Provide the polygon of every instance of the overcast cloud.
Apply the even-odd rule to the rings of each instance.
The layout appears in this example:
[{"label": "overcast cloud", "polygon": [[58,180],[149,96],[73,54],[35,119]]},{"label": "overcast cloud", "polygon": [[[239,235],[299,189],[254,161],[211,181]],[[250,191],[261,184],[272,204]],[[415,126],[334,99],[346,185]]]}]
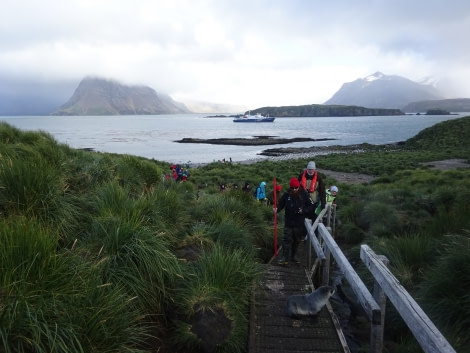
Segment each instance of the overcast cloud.
[{"label": "overcast cloud", "polygon": [[467,39],[470,28],[470,2],[459,0],[334,0],[328,1],[298,0],[42,0],[1,0],[0,5],[0,79],[10,82],[17,80],[43,82],[79,81],[88,75],[114,79],[127,84],[143,84],[170,95],[177,101],[191,100],[242,105],[251,109],[266,106],[294,105],[324,103],[345,83],[380,71],[388,75],[399,75],[418,82],[429,77],[437,81],[442,92],[450,98],[470,97],[470,46]]}]

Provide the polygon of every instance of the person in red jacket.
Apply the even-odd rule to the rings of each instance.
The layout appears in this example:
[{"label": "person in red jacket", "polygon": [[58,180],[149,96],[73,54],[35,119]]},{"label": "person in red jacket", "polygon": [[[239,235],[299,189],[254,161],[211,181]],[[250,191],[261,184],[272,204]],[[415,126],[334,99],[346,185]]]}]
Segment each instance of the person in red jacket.
[{"label": "person in red jacket", "polygon": [[282,243],[282,255],[277,262],[282,265],[287,265],[289,260],[295,263],[300,263],[296,255],[300,241],[305,237],[306,231],[304,220],[306,216],[314,211],[314,205],[308,193],[300,187],[298,179],[294,177],[290,181],[290,189],[283,194],[278,202],[277,207],[273,208],[273,211],[278,213],[285,208],[284,229]]}]

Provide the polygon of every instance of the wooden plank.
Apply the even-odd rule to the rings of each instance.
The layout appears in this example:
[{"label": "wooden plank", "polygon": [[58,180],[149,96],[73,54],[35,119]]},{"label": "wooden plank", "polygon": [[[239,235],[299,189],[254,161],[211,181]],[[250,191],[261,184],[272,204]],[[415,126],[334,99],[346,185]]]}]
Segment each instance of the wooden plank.
[{"label": "wooden plank", "polygon": [[323,308],[315,318],[292,318],[286,315],[285,311],[286,301],[289,295],[311,292],[312,288],[311,278],[308,274],[307,260],[308,244],[300,245],[298,254],[301,264],[295,265],[282,266],[275,264],[266,266],[263,276],[256,281],[251,300],[252,304],[250,316],[250,336],[248,344],[248,352],[253,353],[345,353],[344,344],[340,340],[337,331],[339,326],[334,324],[327,308]]},{"label": "wooden plank", "polygon": [[424,351],[427,353],[454,353],[455,351],[436,327],[415,301],[390,271],[368,245],[361,245],[361,258],[364,263],[369,269],[376,280],[384,291],[386,295],[398,311]]},{"label": "wooden plank", "polygon": [[[334,312],[330,302],[328,301],[327,300],[326,306],[331,318],[342,346],[344,353],[351,353],[351,352],[347,343],[347,341],[342,330],[342,328],[338,318]],[[310,275],[308,271],[306,271],[307,278],[312,291],[315,289]]]},{"label": "wooden plank", "polygon": [[365,285],[351,265],[344,255],[341,250],[324,225],[320,223],[318,228],[320,234],[344,275],[362,306],[367,314],[370,321],[374,324],[380,324],[382,315],[381,311],[379,306]]}]

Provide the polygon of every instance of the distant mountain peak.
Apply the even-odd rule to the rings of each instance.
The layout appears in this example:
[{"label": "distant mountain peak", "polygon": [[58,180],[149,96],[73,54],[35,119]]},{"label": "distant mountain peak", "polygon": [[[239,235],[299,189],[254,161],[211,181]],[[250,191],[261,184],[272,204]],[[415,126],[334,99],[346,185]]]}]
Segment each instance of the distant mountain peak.
[{"label": "distant mountain peak", "polygon": [[378,71],[377,72],[364,78],[364,81],[371,82],[376,80],[379,79],[383,78],[385,75],[382,73]]},{"label": "distant mountain peak", "polygon": [[50,115],[145,115],[168,114],[187,113],[191,112],[184,105],[173,100],[170,96],[158,93],[153,89],[147,86],[141,85],[137,85],[131,86],[122,84],[115,80],[88,76],[81,81],[70,99]]},{"label": "distant mountain peak", "polygon": [[415,82],[403,77],[395,75],[386,75],[380,72],[377,72],[364,78],[343,84],[341,88],[327,101],[323,104],[332,105],[352,105],[370,108],[401,109],[411,102],[427,100],[439,99],[443,98],[442,94],[432,85]]},{"label": "distant mountain peak", "polygon": [[417,82],[423,85],[427,85],[431,86],[436,87],[438,86],[438,82],[440,82],[435,78],[430,76],[426,76]]}]

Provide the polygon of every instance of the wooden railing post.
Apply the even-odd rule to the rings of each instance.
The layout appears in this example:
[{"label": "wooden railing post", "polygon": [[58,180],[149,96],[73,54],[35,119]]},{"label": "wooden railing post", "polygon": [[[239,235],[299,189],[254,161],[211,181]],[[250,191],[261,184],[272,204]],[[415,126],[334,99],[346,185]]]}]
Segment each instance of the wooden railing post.
[{"label": "wooden railing post", "polygon": [[361,259],[367,267],[390,301],[395,307],[422,348],[427,353],[455,353],[455,351],[429,318],[396,278],[372,250],[369,246],[365,244],[361,246]]},{"label": "wooden railing post", "polygon": [[[374,278],[373,296],[380,308],[381,312],[381,324],[376,324],[372,323],[371,326],[370,349],[371,353],[382,353],[383,349],[384,326],[385,320],[386,300],[386,296],[382,288],[378,282]],[[387,268],[389,264],[389,261],[387,257],[381,255],[379,258]]]},{"label": "wooden railing post", "polygon": [[329,285],[330,269],[331,263],[330,259],[331,257],[331,253],[328,247],[327,246],[324,250],[325,258],[324,264],[322,268],[322,285]]},{"label": "wooden railing post", "polygon": [[333,256],[337,264],[350,284],[352,289],[365,311],[370,321],[375,324],[379,324],[382,322],[381,317],[381,313],[379,305],[378,305],[370,292],[346,258],[337,244],[323,224],[319,224],[319,233],[326,245],[326,246]]}]

